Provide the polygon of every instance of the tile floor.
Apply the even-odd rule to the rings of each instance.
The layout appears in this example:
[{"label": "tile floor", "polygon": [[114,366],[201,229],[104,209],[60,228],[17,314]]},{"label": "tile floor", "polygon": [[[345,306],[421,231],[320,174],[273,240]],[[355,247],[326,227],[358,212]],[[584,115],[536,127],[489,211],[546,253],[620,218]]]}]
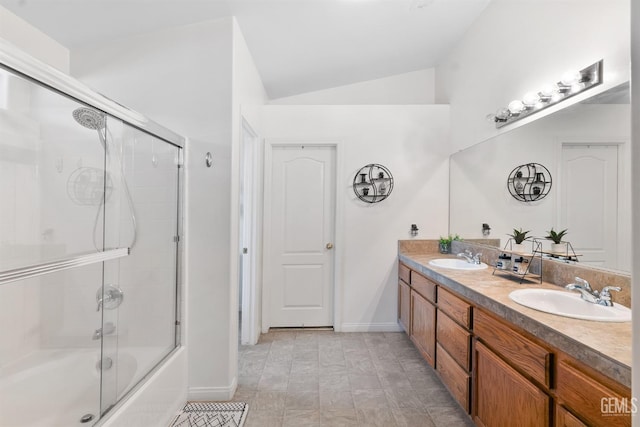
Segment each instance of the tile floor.
[{"label": "tile floor", "polygon": [[398,426],[421,427],[444,426],[448,427],[471,426],[471,422],[447,391],[435,373],[424,361],[404,333],[337,333],[325,331],[286,331],[263,334],[256,346],[239,346],[239,384],[234,400],[248,402],[249,414],[245,427],[354,426]]}]

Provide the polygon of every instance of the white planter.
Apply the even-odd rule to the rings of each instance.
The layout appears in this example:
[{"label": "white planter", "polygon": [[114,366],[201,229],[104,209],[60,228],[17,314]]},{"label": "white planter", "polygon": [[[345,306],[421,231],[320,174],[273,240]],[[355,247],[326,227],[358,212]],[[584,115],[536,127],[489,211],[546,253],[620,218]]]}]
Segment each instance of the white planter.
[{"label": "white planter", "polygon": [[557,244],[552,242],[551,247],[551,252],[559,254],[567,254],[568,252],[568,246],[566,242],[562,242]]},{"label": "white planter", "polygon": [[530,251],[530,245],[523,243],[519,244],[513,243],[511,248],[513,252],[522,253],[529,253]]}]

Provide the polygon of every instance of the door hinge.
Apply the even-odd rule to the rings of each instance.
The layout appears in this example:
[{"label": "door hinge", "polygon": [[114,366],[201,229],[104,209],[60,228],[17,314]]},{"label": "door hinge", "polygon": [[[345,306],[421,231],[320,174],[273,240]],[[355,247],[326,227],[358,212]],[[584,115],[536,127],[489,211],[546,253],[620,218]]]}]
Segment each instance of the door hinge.
[{"label": "door hinge", "polygon": [[174,243],[178,243],[180,240],[180,236],[178,235],[174,236],[173,239]]},{"label": "door hinge", "polygon": [[246,247],[242,249],[242,253],[244,254],[248,254],[248,247],[247,249]]},{"label": "door hinge", "polygon": [[180,149],[178,153],[178,159],[177,164],[178,168],[180,168],[184,167],[184,149]]}]

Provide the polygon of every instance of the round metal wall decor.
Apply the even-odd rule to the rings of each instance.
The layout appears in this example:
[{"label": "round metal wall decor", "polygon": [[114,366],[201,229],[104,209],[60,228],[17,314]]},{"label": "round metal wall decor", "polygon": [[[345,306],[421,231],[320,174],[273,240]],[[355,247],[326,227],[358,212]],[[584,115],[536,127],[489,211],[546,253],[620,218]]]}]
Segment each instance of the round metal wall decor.
[{"label": "round metal wall decor", "polygon": [[530,202],[539,200],[545,197],[550,191],[552,184],[552,178],[550,173],[546,167],[538,163],[528,163],[530,164],[521,165],[513,169],[509,175],[507,185],[510,194],[517,200],[524,202]]},{"label": "round metal wall decor", "polygon": [[368,164],[360,169],[354,177],[353,184],[353,189],[357,197],[361,200],[367,203],[377,203],[387,198],[392,192],[394,184],[394,180],[392,175],[386,167],[379,164]]}]

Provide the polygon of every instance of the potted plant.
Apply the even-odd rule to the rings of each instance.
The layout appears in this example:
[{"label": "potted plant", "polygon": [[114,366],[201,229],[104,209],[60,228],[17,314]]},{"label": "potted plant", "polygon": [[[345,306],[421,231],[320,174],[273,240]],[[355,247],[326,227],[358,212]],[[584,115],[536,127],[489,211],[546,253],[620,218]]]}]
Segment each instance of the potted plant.
[{"label": "potted plant", "polygon": [[515,252],[522,252],[520,253],[526,252],[523,242],[531,238],[526,236],[531,230],[526,231],[522,231],[522,228],[518,229],[513,228],[513,234],[507,234],[514,240],[514,244],[512,246],[512,250]]},{"label": "potted plant", "polygon": [[562,230],[557,232],[552,228],[548,232],[548,234],[545,238],[552,241],[551,250],[552,252],[566,254],[568,247],[567,242],[562,242],[562,238],[567,234],[567,229]]},{"label": "potted plant", "polygon": [[439,245],[439,249],[440,253],[447,254],[451,252],[451,242],[461,240],[457,233],[454,237],[450,234],[448,237],[444,237],[440,236]]}]

